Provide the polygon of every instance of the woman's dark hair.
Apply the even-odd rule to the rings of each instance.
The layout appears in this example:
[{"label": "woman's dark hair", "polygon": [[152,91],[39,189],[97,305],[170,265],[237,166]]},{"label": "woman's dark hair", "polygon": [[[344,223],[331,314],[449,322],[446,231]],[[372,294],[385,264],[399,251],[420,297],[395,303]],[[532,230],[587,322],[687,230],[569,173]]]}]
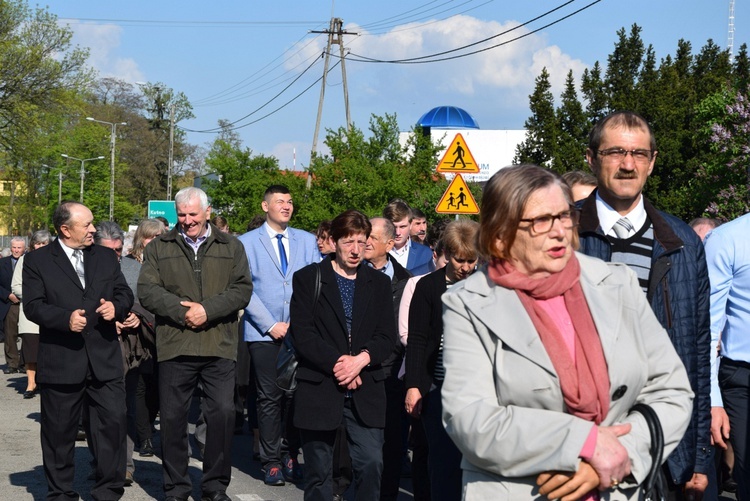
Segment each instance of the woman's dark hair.
[{"label": "woman's dark hair", "polygon": [[348,210],[335,217],[331,223],[330,235],[335,242],[350,235],[362,233],[367,237],[370,235],[372,226],[368,218],[361,212],[354,210]]}]

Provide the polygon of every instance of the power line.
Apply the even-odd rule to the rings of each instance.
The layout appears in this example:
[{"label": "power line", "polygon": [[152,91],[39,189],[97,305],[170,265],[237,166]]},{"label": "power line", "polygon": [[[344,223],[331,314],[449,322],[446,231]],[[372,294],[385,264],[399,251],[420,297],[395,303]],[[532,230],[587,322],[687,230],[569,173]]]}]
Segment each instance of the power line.
[{"label": "power line", "polygon": [[[295,51],[278,64],[268,71],[264,71],[275,62],[282,58],[302,41],[310,33],[306,33],[301,37],[288,49],[249,76],[226,89],[208,97],[196,101],[196,106],[205,106],[223,104],[231,101],[214,102],[217,100],[232,94],[235,89],[246,87],[267,76],[271,72],[280,67],[282,64],[298,54],[320,37],[314,37],[306,44]],[[275,80],[294,70],[304,62],[301,63],[283,73],[274,79]],[[252,93],[255,88],[251,88],[248,92]],[[268,84],[267,80],[264,85]],[[314,57],[318,57],[317,53]]]},{"label": "power line", "polygon": [[[228,124],[229,126],[233,126],[238,123],[250,117],[267,106],[287,90],[318,62],[318,57],[288,85],[268,101],[248,114]],[[214,127],[214,128],[202,130],[195,130],[183,129],[191,132],[204,133],[210,133],[219,132],[225,128],[220,127]],[[273,112],[277,111],[291,102],[290,101]],[[237,127],[230,130],[232,130],[242,127]],[[323,78],[321,77],[318,81]],[[270,114],[263,117],[269,116]]]},{"label": "power line", "polygon": [[[278,108],[255,120],[239,126],[230,128],[228,130],[232,131],[240,129],[256,123],[274,114],[287,106],[303,95],[323,79],[323,76],[321,76],[301,92]],[[182,130],[187,132],[204,133],[217,133],[226,129],[212,130],[193,130],[181,127],[178,127]],[[341,63],[338,60],[329,70],[329,72],[336,68]]]},{"label": "power line", "polygon": [[239,27],[254,26],[285,27],[308,26],[312,24],[318,25],[324,21],[196,21],[186,20],[182,21],[166,20],[109,19],[105,18],[60,18],[57,20],[70,24],[80,24],[92,22],[97,23],[115,23],[127,26],[181,27]]},{"label": "power line", "polygon": [[450,50],[419,57],[401,59],[397,60],[382,60],[351,53],[349,55],[354,57],[351,61],[370,63],[413,64],[423,64],[457,59],[473,55],[506,45],[531,35],[561,22],[585,10],[602,1],[603,0],[595,0],[587,5],[571,13],[545,25],[539,28],[501,43],[466,53],[454,56],[436,59],[429,59],[442,55],[460,51],[503,35],[509,33],[543,17],[576,0],[570,0],[564,4],[533,19],[515,27],[483,40]]}]

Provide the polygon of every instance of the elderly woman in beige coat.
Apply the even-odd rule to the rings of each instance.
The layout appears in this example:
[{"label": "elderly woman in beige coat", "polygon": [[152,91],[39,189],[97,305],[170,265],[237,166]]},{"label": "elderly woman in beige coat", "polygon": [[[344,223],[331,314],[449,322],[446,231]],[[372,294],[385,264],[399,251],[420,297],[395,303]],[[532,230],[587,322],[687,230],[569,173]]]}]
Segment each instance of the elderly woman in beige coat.
[{"label": "elderly woman in beige coat", "polygon": [[693,395],[684,369],[668,337],[653,314],[633,272],[624,265],[607,263],[575,253],[577,216],[568,186],[552,171],[525,164],[502,169],[487,183],[482,200],[479,251],[489,260],[487,265],[444,295],[444,361],[446,374],[442,391],[443,419],[447,432],[463,454],[463,498],[469,500],[504,499],[635,499],[651,464],[649,430],[641,414],[628,412],[637,401],[651,405],[664,427],[665,458],[677,445],[688,424]]}]

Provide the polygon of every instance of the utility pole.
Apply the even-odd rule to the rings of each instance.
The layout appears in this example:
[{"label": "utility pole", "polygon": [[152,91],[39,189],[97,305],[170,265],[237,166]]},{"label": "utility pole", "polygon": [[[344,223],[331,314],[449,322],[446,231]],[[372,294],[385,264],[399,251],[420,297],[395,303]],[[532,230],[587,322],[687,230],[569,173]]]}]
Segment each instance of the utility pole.
[{"label": "utility pole", "polygon": [[118,125],[127,126],[128,122],[109,122],[96,119],[92,117],[86,117],[86,120],[103,124],[111,127],[110,146],[110,191],[109,214],[109,220],[113,221],[115,193],[115,158],[116,136],[116,129]]},{"label": "utility pole", "polygon": [[[357,33],[349,32],[343,30],[343,20],[340,18],[331,18],[329,30],[319,31],[311,31],[311,33],[327,34],[328,38],[325,53],[324,52],[325,60],[316,123],[311,153],[311,163],[317,152],[317,143],[321,120],[330,59],[331,50],[333,45],[339,45],[342,74],[343,91],[346,116],[347,130],[351,129],[351,123],[345,63],[345,53],[343,35],[357,35]],[[308,171],[307,186],[308,190],[311,186],[311,173]]]},{"label": "utility pole", "polygon": [[172,179],[173,173],[174,151],[174,125],[175,105],[171,103],[170,108],[170,119],[169,142],[168,167],[167,186],[167,200],[172,200]]},{"label": "utility pole", "polygon": [[[100,160],[106,158],[103,156],[101,156],[84,159],[79,158],[75,157],[65,154],[61,154],[61,156],[67,159],[72,160],[81,161],[80,176],[80,195],[79,202],[83,205],[84,193],[85,171],[85,163],[91,161]],[[61,187],[61,181],[60,184]]]}]

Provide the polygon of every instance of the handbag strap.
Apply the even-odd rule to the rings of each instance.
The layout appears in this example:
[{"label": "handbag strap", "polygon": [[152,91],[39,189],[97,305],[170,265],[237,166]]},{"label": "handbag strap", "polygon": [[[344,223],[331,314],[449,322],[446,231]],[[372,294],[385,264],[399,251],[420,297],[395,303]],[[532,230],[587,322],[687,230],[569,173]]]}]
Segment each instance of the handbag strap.
[{"label": "handbag strap", "polygon": [[642,485],[647,492],[653,488],[657,479],[658,473],[663,461],[664,438],[660,421],[656,413],[649,405],[642,403],[636,403],[630,410],[630,412],[638,412],[643,415],[648,425],[651,439],[650,452],[652,459],[651,467],[647,476]]}]

